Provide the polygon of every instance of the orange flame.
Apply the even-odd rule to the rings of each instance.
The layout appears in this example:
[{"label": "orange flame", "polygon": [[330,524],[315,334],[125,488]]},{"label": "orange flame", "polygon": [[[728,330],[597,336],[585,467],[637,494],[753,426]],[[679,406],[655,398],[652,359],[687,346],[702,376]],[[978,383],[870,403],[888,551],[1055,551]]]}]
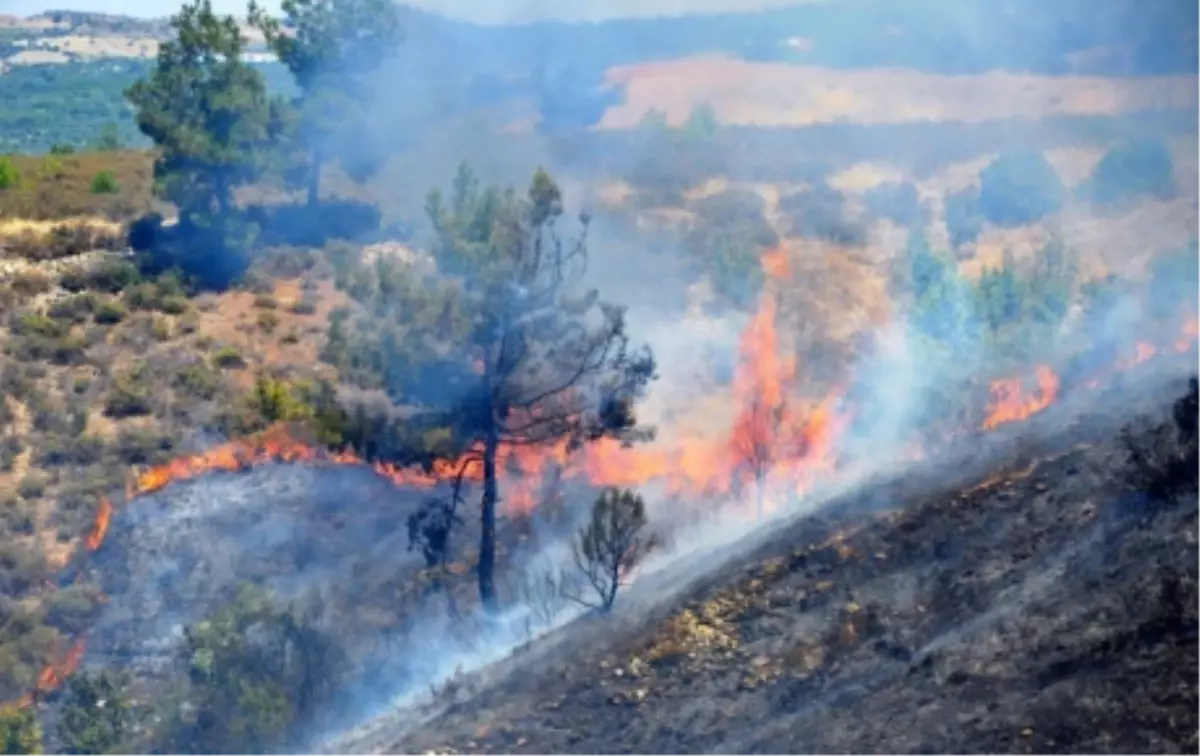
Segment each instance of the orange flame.
[{"label": "orange flame", "polygon": [[96,551],[102,543],[108,531],[110,525],[113,512],[112,505],[107,497],[101,497],[98,512],[91,532],[86,539],[86,546],[89,551]]},{"label": "orange flame", "polygon": [[1039,366],[1035,371],[1037,387],[1033,392],[1026,394],[1021,379],[1017,378],[997,380],[990,384],[992,400],[988,408],[988,415],[983,424],[984,428],[990,430],[1002,424],[1024,420],[1050,406],[1057,398],[1060,387],[1059,377],[1049,367]]}]

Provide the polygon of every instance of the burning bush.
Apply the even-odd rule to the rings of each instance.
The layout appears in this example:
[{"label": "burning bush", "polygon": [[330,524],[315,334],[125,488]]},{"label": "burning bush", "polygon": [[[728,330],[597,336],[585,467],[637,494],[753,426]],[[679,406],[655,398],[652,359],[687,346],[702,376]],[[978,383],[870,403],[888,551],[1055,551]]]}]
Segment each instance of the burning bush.
[{"label": "burning bush", "polygon": [[1189,392],[1175,401],[1172,421],[1162,423],[1148,430],[1129,427],[1122,431],[1122,440],[1128,452],[1127,482],[1134,490],[1144,493],[1154,502],[1169,503],[1188,494],[1195,494],[1198,488],[1197,471],[1200,461],[1197,438],[1197,414],[1200,409],[1197,378],[1191,378]]},{"label": "burning bush", "polygon": [[572,597],[584,605],[608,611],[615,601],[617,593],[629,571],[648,545],[640,535],[647,522],[644,499],[634,492],[612,488],[600,495],[593,504],[590,519],[581,529],[572,543],[574,562],[600,600],[598,604],[578,596]]}]

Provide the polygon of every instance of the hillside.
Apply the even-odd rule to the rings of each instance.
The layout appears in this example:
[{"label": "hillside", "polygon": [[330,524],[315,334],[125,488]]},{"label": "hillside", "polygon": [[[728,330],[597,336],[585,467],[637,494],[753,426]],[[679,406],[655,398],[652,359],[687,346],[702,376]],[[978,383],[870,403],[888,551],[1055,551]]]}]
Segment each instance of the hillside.
[{"label": "hillside", "polygon": [[1090,401],[1083,416],[1069,421],[1071,410],[1049,413],[1017,431],[964,452],[960,462],[906,470],[890,481],[876,481],[744,544],[704,556],[702,568],[686,560],[678,570],[637,580],[615,615],[579,621],[492,667],[458,677],[431,702],[388,715],[330,744],[328,752],[380,753],[974,752],[1185,753],[1197,743],[1197,503],[1195,491],[1169,505],[1149,504],[1123,491],[1124,449],[1112,437],[1119,416],[1138,407],[1154,415],[1181,385],[1132,374]]},{"label": "hillside", "polygon": [[[153,59],[173,32],[164,22],[63,11],[0,21],[0,698],[0,741],[15,752],[580,751],[1169,751],[1196,747],[1194,399],[1168,418],[1194,372],[1200,325],[1194,13],[1171,0],[1096,8],[1032,3],[848,0],[733,14],[485,26],[379,4],[326,29],[351,44],[309,50],[329,66],[306,94],[237,19],[183,13],[198,55]],[[595,610],[613,573],[626,580],[611,614]]]}]

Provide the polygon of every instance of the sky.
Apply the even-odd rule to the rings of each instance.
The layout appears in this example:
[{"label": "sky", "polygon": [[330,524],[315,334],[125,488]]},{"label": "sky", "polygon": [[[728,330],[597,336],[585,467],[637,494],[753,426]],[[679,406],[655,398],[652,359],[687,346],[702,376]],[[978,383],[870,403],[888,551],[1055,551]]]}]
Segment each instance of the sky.
[{"label": "sky", "polygon": [[[806,0],[571,0],[567,3],[560,0],[413,0],[412,5],[449,16],[485,23],[499,23],[540,19],[591,20],[620,17],[753,10],[771,6],[794,4]],[[53,8],[112,13],[144,17],[162,17],[170,15],[181,5],[181,0],[0,0],[0,13],[28,16]],[[214,0],[214,5],[219,12],[242,14],[246,6],[245,0]],[[278,0],[263,0],[259,3],[269,9],[278,10]]]}]

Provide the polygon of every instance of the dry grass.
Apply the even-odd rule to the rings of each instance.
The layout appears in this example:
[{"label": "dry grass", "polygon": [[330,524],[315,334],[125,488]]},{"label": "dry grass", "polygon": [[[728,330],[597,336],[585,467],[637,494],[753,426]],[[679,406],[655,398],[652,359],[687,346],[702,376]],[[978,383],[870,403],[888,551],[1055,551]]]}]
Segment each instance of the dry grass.
[{"label": "dry grass", "polygon": [[670,123],[682,124],[695,106],[710,102],[723,122],[733,125],[800,126],[845,120],[865,125],[927,121],[956,121],[974,123],[1001,118],[1042,118],[1065,115],[1112,115],[1150,108],[1195,108],[1197,101],[1196,78],[1183,76],[1128,79],[1075,76],[1056,77],[992,72],[976,75],[946,76],[901,69],[838,70],[778,63],[752,63],[716,55],[614,67],[607,72],[606,84],[625,87],[625,101],[605,112],[598,129],[634,128],[651,108],[665,112]]},{"label": "dry grass", "polygon": [[333,369],[320,363],[318,355],[330,311],[347,303],[346,297],[329,281],[322,281],[310,296],[315,298],[316,310],[310,314],[296,314],[289,308],[304,297],[299,280],[276,280],[273,296],[279,305],[272,311],[278,318],[278,323],[269,334],[257,323],[263,308],[256,305],[257,295],[243,290],[233,290],[215,296],[209,305],[201,308],[197,335],[214,343],[233,346],[242,354],[252,369],[233,372],[232,379],[239,388],[248,389],[254,384],[254,367],[289,367],[310,370],[316,368],[333,375]]},{"label": "dry grass", "polygon": [[[119,221],[127,220],[147,211],[151,207],[152,171],[153,155],[145,151],[113,151],[109,152],[84,152],[60,156],[15,155],[10,158],[21,173],[21,183],[18,189],[0,191],[0,223],[67,219],[81,217],[96,217]],[[115,194],[93,194],[90,189],[93,178],[102,170],[113,171],[120,190]]]}]

